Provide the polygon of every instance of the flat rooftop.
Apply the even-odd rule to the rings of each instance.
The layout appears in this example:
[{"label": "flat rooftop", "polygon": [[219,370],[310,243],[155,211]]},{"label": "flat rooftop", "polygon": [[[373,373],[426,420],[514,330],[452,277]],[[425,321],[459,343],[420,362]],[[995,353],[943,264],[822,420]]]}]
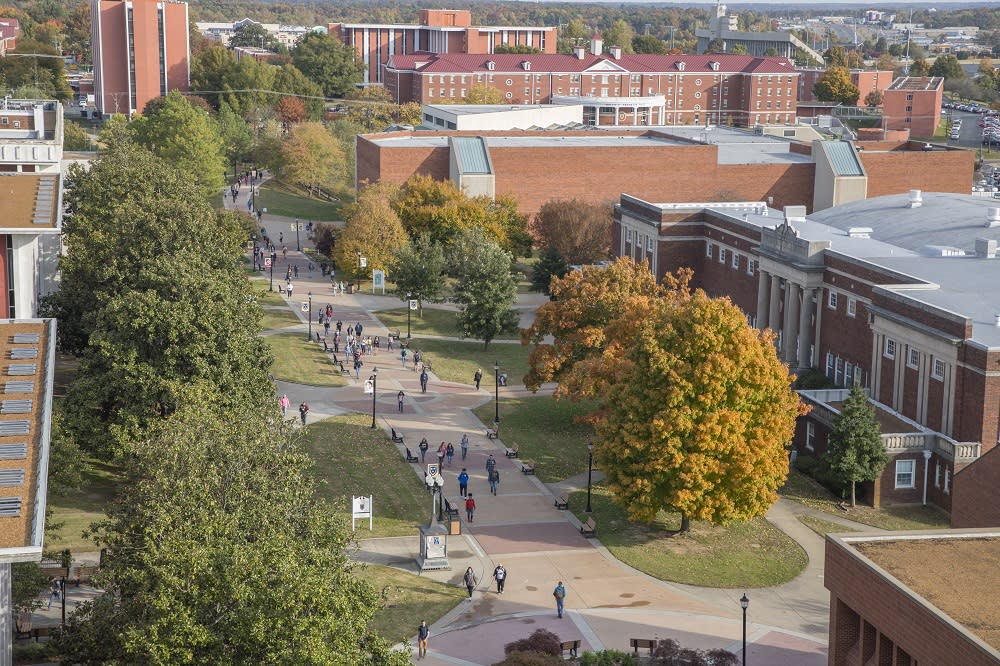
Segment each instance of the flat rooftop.
[{"label": "flat rooftop", "polygon": [[492,113],[525,111],[534,110],[563,109],[568,105],[542,104],[531,105],[527,104],[425,104],[425,108],[431,109],[458,115],[474,115]]},{"label": "flat rooftop", "polygon": [[938,77],[900,77],[893,81],[888,90],[928,91],[936,90],[943,83],[943,79]]},{"label": "flat rooftop", "polygon": [[60,198],[60,174],[2,174],[0,178],[0,201],[3,201],[3,215],[0,215],[0,230],[27,230],[31,233],[58,230]]}]

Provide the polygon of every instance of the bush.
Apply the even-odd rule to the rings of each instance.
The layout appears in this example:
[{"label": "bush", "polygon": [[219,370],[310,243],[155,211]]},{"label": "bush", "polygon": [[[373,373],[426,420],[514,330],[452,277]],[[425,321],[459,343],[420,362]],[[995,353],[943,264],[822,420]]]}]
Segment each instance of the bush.
[{"label": "bush", "polygon": [[807,455],[799,454],[796,459],[795,469],[812,478],[838,496],[843,497],[845,487],[830,469],[828,464],[825,459]]},{"label": "bush", "polygon": [[559,637],[553,633],[544,629],[538,629],[527,638],[512,642],[504,646],[505,654],[510,655],[515,652],[528,652],[548,655],[561,656],[561,645]]},{"label": "bush", "polygon": [[81,126],[73,122],[65,121],[64,124],[63,149],[69,151],[92,151],[96,148],[89,136]]},{"label": "bush", "polygon": [[495,663],[493,666],[564,666],[565,663],[561,656],[556,656],[531,652],[511,652],[503,661]]},{"label": "bush", "polygon": [[725,650],[715,649],[708,651],[702,651],[695,649],[681,647],[677,642],[671,639],[662,639],[653,651],[651,663],[660,666],[736,666],[740,660],[733,654]]},{"label": "bush", "polygon": [[579,663],[583,666],[639,666],[639,660],[633,655],[629,653],[616,650],[605,650],[597,652],[585,652],[580,658]]},{"label": "bush", "polygon": [[25,664],[48,663],[54,661],[58,654],[55,643],[49,641],[45,642],[30,642],[21,644],[15,643],[13,646],[13,664]]},{"label": "bush", "polygon": [[808,369],[801,373],[796,379],[794,383],[793,388],[797,390],[811,390],[829,388],[835,387],[837,385],[818,369]]},{"label": "bush", "polygon": [[333,252],[336,242],[337,230],[333,225],[327,224],[315,224],[313,232],[313,240],[317,251],[328,259],[333,256]]}]

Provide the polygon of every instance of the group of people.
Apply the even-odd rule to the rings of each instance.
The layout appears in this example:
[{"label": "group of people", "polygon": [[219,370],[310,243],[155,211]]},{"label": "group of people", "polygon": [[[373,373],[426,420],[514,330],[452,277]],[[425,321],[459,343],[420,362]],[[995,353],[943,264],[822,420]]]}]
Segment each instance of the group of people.
[{"label": "group of people", "polygon": [[[455,451],[454,445],[450,442],[446,442],[442,441],[437,449],[438,461],[440,470],[444,469],[444,461],[447,460],[447,464],[451,465],[454,459]],[[463,434],[460,444],[461,458],[463,461],[467,458],[469,447],[469,439],[467,434]],[[429,449],[429,444],[426,437],[421,439],[418,447],[420,451],[422,465],[425,461],[426,454]],[[400,391],[398,396],[401,404],[404,392]],[[399,410],[402,411],[401,405]]]},{"label": "group of people", "polygon": [[[310,410],[308,403],[304,401],[298,407],[301,422],[302,426],[306,425],[307,417]],[[278,401],[282,416],[285,417],[290,404],[290,400],[286,394],[282,394]]]}]

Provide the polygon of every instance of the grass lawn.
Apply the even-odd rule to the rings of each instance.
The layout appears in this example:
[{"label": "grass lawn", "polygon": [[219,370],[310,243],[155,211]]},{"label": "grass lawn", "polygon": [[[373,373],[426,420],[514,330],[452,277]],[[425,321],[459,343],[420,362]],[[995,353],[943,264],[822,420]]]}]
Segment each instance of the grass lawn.
[{"label": "grass lawn", "polygon": [[[805,567],[809,559],[799,545],[763,518],[723,527],[692,521],[690,533],[674,534],[680,524],[680,514],[660,513],[654,523],[649,525],[628,522],[624,510],[612,502],[610,494],[601,483],[593,487],[592,514],[598,525],[597,537],[617,559],[658,579],[699,586],[721,588],[752,588],[773,586],[794,579]],[[570,507],[581,520],[585,520],[586,489],[570,494]]]},{"label": "grass lawn", "polygon": [[88,457],[84,462],[80,490],[73,490],[63,494],[51,494],[48,500],[48,505],[53,511],[48,519],[52,525],[61,524],[58,528],[46,534],[46,549],[61,550],[67,548],[74,552],[97,551],[97,546],[92,542],[83,538],[82,533],[94,522],[102,518],[104,510],[114,497],[117,491],[119,470],[113,466]]},{"label": "grass lawn", "polygon": [[[430,335],[452,337],[460,337],[460,332],[456,323],[456,311],[425,307],[422,316],[418,316],[418,311],[413,311],[410,317],[410,330],[412,335]],[[407,308],[397,308],[399,309],[381,310],[376,313],[380,321],[387,327],[391,329],[399,330],[405,339],[407,328]],[[498,337],[497,339],[514,340],[520,339],[518,333]]]},{"label": "grass lawn", "polygon": [[315,461],[317,477],[324,482],[321,493],[326,499],[337,502],[337,507],[349,517],[350,496],[373,496],[374,520],[373,531],[369,532],[366,524],[358,525],[357,538],[418,535],[418,525],[429,520],[431,502],[427,490],[382,430],[370,429],[370,417],[354,414],[326,419],[309,425],[304,432],[306,450]]},{"label": "grass lawn", "polygon": [[315,342],[310,342],[305,339],[305,333],[288,333],[264,337],[270,347],[274,356],[274,362],[270,371],[276,379],[317,386],[345,386],[347,381]]},{"label": "grass lawn", "polygon": [[[594,431],[589,425],[573,423],[573,417],[586,414],[594,409],[594,403],[574,403],[567,400],[558,401],[548,395],[532,397],[501,399],[501,437],[507,446],[518,444],[520,448],[519,458],[535,460],[537,477],[548,483],[560,481],[587,470],[588,451],[587,444]],[[474,413],[486,424],[491,424],[494,418],[494,404],[490,402],[479,407]]]},{"label": "grass lawn", "polygon": [[401,570],[377,565],[368,565],[362,569],[357,569],[359,576],[369,582],[378,590],[386,590],[386,607],[376,613],[373,625],[375,631],[390,641],[406,641],[414,635],[422,619],[426,619],[430,625],[453,608],[467,596],[464,588],[445,584]]},{"label": "grass lawn", "polygon": [[[491,344],[487,350],[483,351],[483,343],[479,341],[463,341],[428,339],[413,339],[409,345],[410,351],[418,350],[431,359],[434,373],[442,380],[470,384],[474,384],[473,376],[477,368],[482,368],[484,374],[481,387],[492,390],[495,381],[493,368],[495,361],[500,363],[501,373],[506,372],[511,384],[519,384],[521,379],[527,372],[527,360],[530,348],[516,344]],[[501,417],[503,417],[503,404],[501,404]],[[403,330],[405,336],[405,322]]]},{"label": "grass lawn", "polygon": [[800,515],[797,519],[822,537],[829,533],[846,533],[858,531],[841,524],[808,515]]},{"label": "grass lawn", "polygon": [[287,304],[277,291],[268,291],[268,283],[266,279],[255,283],[257,304],[263,306],[279,306],[287,308]]},{"label": "grass lawn", "polygon": [[258,208],[267,208],[268,214],[290,217],[298,217],[302,221],[334,221],[342,219],[341,204],[318,199],[311,198],[283,184],[271,180],[260,186],[260,195],[254,205]]},{"label": "grass lawn", "polygon": [[261,322],[262,330],[268,330],[284,328],[290,326],[296,325],[301,323],[298,317],[286,307],[282,306],[267,306],[263,308],[263,316]]},{"label": "grass lawn", "polygon": [[937,507],[916,505],[890,505],[878,508],[858,504],[846,512],[838,506],[840,499],[831,493],[823,486],[799,471],[792,469],[785,484],[779,491],[781,495],[825,512],[878,528],[890,530],[937,529],[950,527],[949,516]]}]

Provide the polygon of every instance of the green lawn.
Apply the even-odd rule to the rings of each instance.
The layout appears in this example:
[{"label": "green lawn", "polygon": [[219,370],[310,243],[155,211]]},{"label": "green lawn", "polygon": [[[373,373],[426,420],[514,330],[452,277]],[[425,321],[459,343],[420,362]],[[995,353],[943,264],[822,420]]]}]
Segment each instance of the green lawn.
[{"label": "green lawn", "polygon": [[[336,221],[342,219],[341,204],[308,197],[282,184],[271,180],[260,186],[260,193],[255,204],[258,209],[266,208],[269,214],[297,218],[303,221]],[[294,231],[292,236],[294,240]]]},{"label": "green lawn", "polygon": [[386,606],[376,614],[373,624],[375,631],[392,642],[405,642],[415,634],[421,620],[426,619],[429,625],[436,621],[463,600],[467,596],[464,588],[445,584],[401,570],[377,565],[368,565],[357,570],[360,577],[370,582],[375,588],[387,592]]},{"label": "green lawn", "polygon": [[946,513],[935,507],[909,504],[905,505],[890,505],[879,508],[868,506],[858,505],[845,511],[839,506],[841,500],[816,481],[797,470],[791,469],[786,483],[778,492],[783,496],[831,514],[846,518],[852,521],[888,530],[939,529],[950,527],[950,520]]},{"label": "green lawn", "polygon": [[[460,337],[460,332],[457,325],[456,311],[425,307],[422,312],[422,316],[418,316],[418,311],[412,311],[410,318],[410,331],[413,336],[426,335],[453,337]],[[386,327],[400,331],[405,339],[407,328],[407,308],[399,308],[398,309],[382,310],[376,313],[379,319]],[[519,333],[499,336],[498,340],[519,340]]]},{"label": "green lawn", "polygon": [[269,291],[267,278],[262,281],[255,281],[254,285],[256,288],[256,298],[258,305],[265,306],[269,305],[274,306],[288,307],[285,301],[280,295],[278,291]]},{"label": "green lawn", "polygon": [[430,497],[424,485],[381,429],[370,429],[370,417],[354,414],[331,418],[311,424],[304,430],[305,448],[315,461],[317,477],[324,483],[320,493],[348,515],[351,496],[373,496],[374,520],[373,531],[369,533],[367,523],[358,526],[357,538],[396,536],[412,536],[416,540],[419,525],[430,518]]},{"label": "green lawn", "polygon": [[856,530],[838,523],[807,515],[800,515],[798,520],[821,536],[831,533],[843,533],[856,532]]},{"label": "green lawn", "polygon": [[348,382],[317,343],[306,341],[306,333],[288,333],[269,336],[264,338],[270,347],[275,359],[270,371],[276,379],[317,386],[345,386]]},{"label": "green lawn", "polygon": [[472,385],[475,371],[480,367],[483,371],[482,387],[492,390],[494,386],[494,362],[500,362],[501,373],[506,372],[512,385],[521,384],[521,379],[527,372],[527,362],[529,347],[509,343],[491,344],[485,352],[481,341],[463,341],[428,339],[412,339],[409,347],[411,351],[418,350],[431,359],[434,373],[444,381],[460,382]]},{"label": "green lawn", "polygon": [[[629,523],[623,509],[612,502],[610,494],[601,483],[593,488],[592,506],[594,518],[598,525],[597,537],[613,555],[625,563],[658,579],[699,586],[721,588],[748,588],[767,587],[790,581],[803,571],[808,561],[806,554],[793,540],[762,518],[723,527],[692,521],[690,533],[675,534],[680,524],[680,515],[661,512],[652,525]],[[586,490],[570,494],[570,507],[581,520],[585,520]]]},{"label": "green lawn", "polygon": [[262,330],[268,330],[284,328],[290,326],[296,325],[301,323],[300,319],[291,310],[284,306],[268,306],[263,308],[263,316],[261,322]]},{"label": "green lawn", "polygon": [[[556,400],[549,395],[521,398],[501,398],[501,437],[507,446],[518,444],[520,448],[519,458],[536,461],[536,475],[545,482],[557,482],[587,470],[588,453],[587,444],[594,430],[588,425],[574,423],[573,418],[591,412],[595,407],[594,402],[574,403],[567,400]],[[474,411],[484,424],[493,423],[495,408],[491,401]]]},{"label": "green lawn", "polygon": [[119,471],[116,467],[87,457],[83,462],[82,482],[79,490],[73,490],[61,495],[52,494],[48,499],[48,506],[53,511],[47,519],[53,525],[60,525],[57,529],[47,533],[45,545],[48,550],[61,550],[67,548],[75,552],[93,551],[98,549],[94,543],[83,538],[82,533],[94,522],[102,518],[106,507],[116,495],[119,479]]}]

